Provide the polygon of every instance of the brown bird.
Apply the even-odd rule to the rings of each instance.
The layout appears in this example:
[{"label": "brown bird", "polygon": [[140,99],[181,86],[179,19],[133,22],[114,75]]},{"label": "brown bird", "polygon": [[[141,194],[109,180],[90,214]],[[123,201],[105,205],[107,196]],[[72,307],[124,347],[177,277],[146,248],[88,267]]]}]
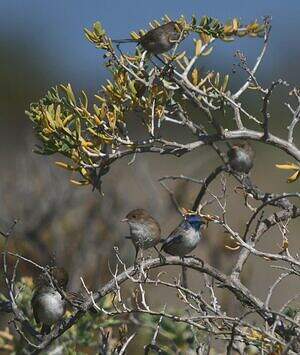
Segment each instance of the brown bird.
[{"label": "brown bird", "polygon": [[41,333],[43,334],[47,334],[51,331],[51,326],[57,322],[62,319],[66,311],[66,301],[61,295],[56,288],[57,287],[65,292],[68,281],[68,275],[64,268],[56,267],[51,267],[49,273],[51,277],[47,275],[43,274],[39,278],[36,289],[31,302],[34,317],[37,323],[38,324],[42,324]]},{"label": "brown bird", "polygon": [[170,21],[170,22],[153,29],[149,31],[138,39],[137,40],[133,39],[113,40],[111,42],[118,43],[122,43],[135,42],[139,44],[146,50],[150,53],[157,55],[168,51],[173,48],[174,45],[179,41],[180,37],[180,24],[174,21]]},{"label": "brown bird", "polygon": [[254,156],[255,154],[253,149],[249,143],[245,141],[241,143],[233,145],[228,151],[227,154],[228,158],[228,162],[231,168],[237,172],[248,174],[251,169],[252,169],[253,165]]},{"label": "brown bird", "polygon": [[139,250],[141,249],[144,250],[149,248],[154,247],[160,256],[162,256],[156,247],[156,245],[160,242],[161,238],[161,229],[159,224],[146,210],[142,209],[135,209],[128,213],[122,222],[127,222],[129,226],[130,230],[130,236],[126,239],[131,239],[134,245],[136,251],[135,260],[135,264],[137,259]]}]

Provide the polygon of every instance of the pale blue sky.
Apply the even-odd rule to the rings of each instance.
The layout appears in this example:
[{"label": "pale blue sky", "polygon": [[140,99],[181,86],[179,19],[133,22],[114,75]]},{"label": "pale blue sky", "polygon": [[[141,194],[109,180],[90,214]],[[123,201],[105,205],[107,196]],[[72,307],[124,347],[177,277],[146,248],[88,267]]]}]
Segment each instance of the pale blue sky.
[{"label": "pale blue sky", "polygon": [[[268,68],[272,69],[276,75],[281,76],[285,73],[286,69],[282,64],[283,55],[288,51],[289,57],[289,68],[298,66],[298,48],[300,1],[260,0],[245,1],[239,0],[216,1],[206,0],[163,0],[157,1],[123,0],[1,0],[0,9],[0,34],[9,38],[21,38],[24,44],[24,50],[33,44],[46,54],[48,70],[52,72],[58,71],[57,76],[62,81],[94,88],[104,75],[100,64],[101,56],[83,37],[83,27],[87,27],[97,20],[101,21],[109,34],[115,38],[128,37],[128,32],[142,27],[147,29],[149,20],[161,18],[165,13],[175,18],[182,14],[189,16],[194,13],[199,16],[207,15],[225,20],[236,16],[245,22],[268,15],[273,16],[273,28],[269,52],[267,58]],[[258,53],[260,46],[253,38],[230,46],[220,45],[215,55],[211,60],[216,61],[221,65],[234,62],[233,55],[236,48],[241,48],[251,58]]]}]

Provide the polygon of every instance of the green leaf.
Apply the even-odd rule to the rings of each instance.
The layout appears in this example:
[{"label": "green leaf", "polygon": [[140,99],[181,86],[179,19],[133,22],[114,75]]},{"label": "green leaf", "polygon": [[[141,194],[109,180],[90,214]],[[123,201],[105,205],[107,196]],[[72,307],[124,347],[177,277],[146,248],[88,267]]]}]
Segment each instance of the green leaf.
[{"label": "green leaf", "polygon": [[78,116],[75,120],[75,127],[77,139],[80,139],[82,137],[81,134],[81,122],[79,117]]},{"label": "green leaf", "polygon": [[220,76],[219,72],[218,72],[215,77],[215,86],[218,87],[219,86]]},{"label": "green leaf", "polygon": [[104,33],[105,35],[105,31],[102,26],[100,22],[98,21],[94,23],[93,27],[94,31],[98,36],[98,37],[103,36]]},{"label": "green leaf", "polygon": [[66,85],[68,86],[61,85],[59,86],[63,89],[67,96],[69,103],[73,105],[76,105],[76,101],[75,96],[73,92],[72,88],[70,84]]},{"label": "green leaf", "polygon": [[81,93],[82,95],[82,99],[81,103],[83,107],[87,110],[88,106],[88,99],[86,94],[82,89]]},{"label": "green leaf", "polygon": [[221,91],[224,92],[225,92],[229,81],[229,75],[225,75],[223,83],[221,87]]}]

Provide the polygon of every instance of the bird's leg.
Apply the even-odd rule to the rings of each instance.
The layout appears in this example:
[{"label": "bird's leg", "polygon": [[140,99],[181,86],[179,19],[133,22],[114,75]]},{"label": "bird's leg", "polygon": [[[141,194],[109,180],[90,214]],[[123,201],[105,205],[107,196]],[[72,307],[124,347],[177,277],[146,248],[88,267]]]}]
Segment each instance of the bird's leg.
[{"label": "bird's leg", "polygon": [[[187,277],[187,269],[183,264],[182,267],[182,286],[187,289],[188,288]],[[183,263],[184,263],[184,256],[181,258]]]},{"label": "bird's leg", "polygon": [[157,55],[154,56],[160,61],[160,62],[164,64],[164,67],[161,72],[161,76],[164,77],[164,75],[168,73],[168,71],[170,71],[169,75],[171,75],[171,72],[172,74],[174,69],[172,63],[172,59],[167,62],[166,62]]},{"label": "bird's leg", "polygon": [[242,178],[242,182],[246,187],[246,188],[250,189],[254,187],[254,186],[250,178],[249,173],[247,174],[243,174]]},{"label": "bird's leg", "polygon": [[156,246],[154,246],[154,248],[158,254],[160,261],[160,262],[164,264],[166,261],[166,257],[158,250]]},{"label": "bird's leg", "polygon": [[173,70],[173,65],[172,67],[171,61],[168,61],[167,63],[157,55],[155,55],[155,58],[159,60],[164,66],[165,67],[161,70],[161,69],[151,58],[149,59],[150,61],[153,65],[153,66],[162,71],[161,72],[161,76],[163,76],[167,73],[169,69],[172,70]]},{"label": "bird's leg", "polygon": [[138,259],[139,247],[135,245],[135,254],[134,267],[137,268],[138,266]]}]

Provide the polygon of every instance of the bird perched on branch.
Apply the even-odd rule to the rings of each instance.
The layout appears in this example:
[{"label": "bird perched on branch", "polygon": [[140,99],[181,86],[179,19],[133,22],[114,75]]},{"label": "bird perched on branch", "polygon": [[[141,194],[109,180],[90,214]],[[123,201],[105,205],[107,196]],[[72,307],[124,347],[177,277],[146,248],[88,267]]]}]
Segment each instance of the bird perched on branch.
[{"label": "bird perched on branch", "polygon": [[150,53],[156,55],[166,52],[173,48],[173,47],[180,39],[180,24],[174,21],[170,21],[170,22],[153,29],[149,31],[138,39],[132,39],[112,40],[112,42],[120,44],[121,43],[135,42],[139,44],[146,50]]},{"label": "bird perched on branch", "polygon": [[135,209],[128,213],[122,222],[127,222],[129,226],[130,230],[130,236],[125,238],[132,240],[136,251],[135,259],[135,263],[136,263],[138,255],[140,249],[144,250],[149,248],[154,247],[160,256],[160,254],[156,246],[161,240],[161,229],[159,224],[146,210],[142,209]]},{"label": "bird perched on branch", "polygon": [[228,159],[228,163],[233,170],[237,172],[248,174],[251,169],[252,169],[253,165],[254,155],[254,151],[250,144],[246,141],[239,144],[235,144],[229,149],[227,153]]},{"label": "bird perched on branch", "polygon": [[201,234],[200,230],[202,226],[206,225],[206,221],[198,215],[194,214],[187,214],[184,219],[179,225],[163,242],[161,249],[168,254],[175,256],[179,256],[183,258],[185,256],[194,250],[198,244],[201,238]]},{"label": "bird perched on branch", "polygon": [[62,319],[66,311],[66,301],[62,296],[58,289],[65,291],[69,279],[68,274],[64,268],[58,267],[51,267],[49,273],[41,275],[38,281],[36,289],[31,302],[34,317],[37,323],[38,324],[42,324],[41,334],[47,334],[51,331],[51,326]]}]

